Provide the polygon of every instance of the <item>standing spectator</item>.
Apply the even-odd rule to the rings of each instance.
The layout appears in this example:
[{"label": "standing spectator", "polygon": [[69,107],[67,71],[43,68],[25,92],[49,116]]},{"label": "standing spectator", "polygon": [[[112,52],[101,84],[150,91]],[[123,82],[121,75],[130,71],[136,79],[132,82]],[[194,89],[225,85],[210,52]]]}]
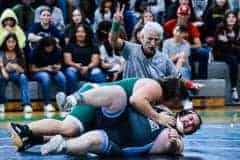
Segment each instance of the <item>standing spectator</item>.
[{"label": "standing spectator", "polygon": [[[206,79],[208,74],[208,63],[209,53],[209,49],[205,48],[202,47],[202,44],[200,38],[200,33],[197,27],[195,26],[190,22],[189,23],[189,19],[191,12],[190,7],[186,5],[183,5],[179,7],[177,13],[178,18],[167,21],[164,25],[164,26],[166,33],[167,36],[170,37],[172,36],[173,30],[176,25],[186,25],[188,29],[188,33],[184,39],[188,41],[191,45],[191,54],[189,60],[190,58],[190,65],[192,69],[192,78],[199,78]],[[195,69],[195,62],[199,62],[198,74],[196,74]]]},{"label": "standing spectator", "polygon": [[51,19],[51,23],[56,26],[59,31],[63,32],[64,30],[65,25],[64,22],[63,14],[61,10],[61,9],[56,6],[56,0],[44,0],[44,1],[43,5],[39,6],[35,11],[35,18],[34,22],[37,23],[41,21],[40,18],[41,20],[41,12],[43,9],[44,8],[49,7],[50,9]]},{"label": "standing spectator", "polygon": [[34,20],[34,10],[31,6],[32,0],[21,0],[21,3],[16,5],[12,9],[15,13],[18,19],[20,27],[26,32],[28,31]]},{"label": "standing spectator", "polygon": [[123,78],[136,77],[162,78],[166,76],[173,75],[177,75],[176,67],[168,57],[164,54],[160,52],[158,48],[163,37],[163,30],[160,24],[156,22],[148,22],[144,27],[141,32],[142,36],[142,43],[140,44],[133,43],[122,39],[119,36],[122,18],[123,18],[124,6],[122,9],[118,8],[116,13],[115,13],[110,34],[109,35],[111,45],[121,52],[121,56],[122,55],[126,61],[126,63],[123,74]]},{"label": "standing spectator", "polygon": [[40,85],[42,89],[42,93],[44,101],[44,111],[46,112],[50,112],[55,111],[55,109],[51,104],[51,84],[53,79],[56,83],[58,92],[65,92],[66,90],[66,80],[65,76],[61,70],[62,66],[63,56],[59,48],[57,48],[57,44],[55,39],[51,37],[45,37],[40,40],[38,46],[34,51],[31,60],[30,58],[30,63],[32,75],[33,80],[36,80]]},{"label": "standing spectator", "polygon": [[58,29],[57,29],[55,25],[51,24],[51,13],[50,8],[46,7],[44,9],[43,7],[41,11],[40,12],[40,22],[36,23],[33,24],[29,31],[28,38],[31,47],[34,48],[34,47],[39,40],[45,37],[53,37],[59,42],[63,41],[62,40],[62,35]]},{"label": "standing spectator", "polygon": [[110,0],[102,0],[100,5],[96,10],[94,14],[94,24],[93,29],[95,33],[97,28],[97,27],[100,22],[103,21],[111,21],[113,16],[114,10],[115,8],[114,1]]},{"label": "standing spectator", "polygon": [[2,45],[4,39],[9,32],[14,32],[16,34],[18,41],[20,49],[21,47],[22,49],[25,45],[25,42],[26,38],[24,33],[20,26],[19,26],[17,17],[16,16],[14,12],[10,9],[5,9],[0,18],[0,45]]},{"label": "standing spectator", "polygon": [[77,8],[73,10],[71,18],[72,18],[71,23],[66,26],[64,34],[65,36],[64,35],[65,39],[65,44],[68,44],[70,38],[71,32],[75,27],[76,26],[79,24],[84,23],[82,24],[86,24],[88,25],[90,23],[88,19],[86,17],[84,13],[80,8]]},{"label": "standing spectator", "polygon": [[229,8],[229,4],[228,4],[227,0],[214,0],[214,2],[210,9],[208,9],[208,10],[205,17],[204,18],[205,25],[206,29],[205,31],[205,35],[207,35],[206,40],[210,44],[214,42],[214,39],[212,40],[213,42],[211,42],[211,40],[215,35],[216,30],[216,26],[223,22],[224,17],[225,13]]},{"label": "standing spectator", "polygon": [[4,39],[4,40],[1,47],[0,60],[0,66],[1,70],[0,79],[0,112],[4,112],[5,108],[4,103],[6,102],[5,93],[6,87],[8,82],[11,81],[15,83],[19,86],[21,95],[21,102],[24,109],[24,112],[32,112],[32,109],[30,105],[30,100],[28,84],[28,80],[25,74],[24,75],[25,67],[25,63],[24,56],[19,46],[17,37],[15,33],[9,33]]},{"label": "standing spectator", "polygon": [[68,82],[68,94],[72,93],[78,89],[78,85],[77,85],[79,80],[85,80],[93,82],[103,82],[105,81],[105,77],[102,71],[99,67],[100,67],[100,57],[99,50],[93,42],[93,34],[91,30],[87,25],[83,24],[78,24],[74,29],[72,35],[70,39],[70,42],[66,48],[64,54],[64,60],[66,67],[67,67],[65,72]]},{"label": "standing spectator", "polygon": [[163,53],[167,54],[171,60],[175,63],[178,72],[179,71],[182,75],[183,77],[187,79],[191,79],[191,70],[188,59],[190,54],[190,44],[185,40],[184,39],[185,35],[188,34],[188,30],[187,26],[183,25],[178,25],[174,28],[173,33],[173,37],[164,41],[163,46],[163,50],[162,48]]},{"label": "standing spectator", "polygon": [[232,11],[228,11],[225,16],[222,24],[218,26],[217,30],[216,39],[216,44],[214,53],[218,53],[218,57],[215,57],[219,60],[223,60],[228,64],[229,68],[230,77],[232,89],[232,100],[235,101],[239,101],[239,96],[237,90],[238,70],[238,65],[240,62],[240,54],[239,56],[240,50],[240,32],[239,27],[237,24],[237,18],[234,12]]}]

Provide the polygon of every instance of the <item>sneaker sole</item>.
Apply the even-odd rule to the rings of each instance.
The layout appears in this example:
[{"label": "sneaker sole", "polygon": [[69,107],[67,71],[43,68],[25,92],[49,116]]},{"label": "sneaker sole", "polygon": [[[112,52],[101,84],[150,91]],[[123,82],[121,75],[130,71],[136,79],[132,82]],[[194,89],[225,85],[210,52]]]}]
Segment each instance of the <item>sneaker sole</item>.
[{"label": "sneaker sole", "polygon": [[23,146],[23,144],[22,140],[12,127],[10,123],[9,126],[9,128],[8,126],[11,136],[11,140],[12,138],[13,142],[15,145],[17,151],[20,151]]}]

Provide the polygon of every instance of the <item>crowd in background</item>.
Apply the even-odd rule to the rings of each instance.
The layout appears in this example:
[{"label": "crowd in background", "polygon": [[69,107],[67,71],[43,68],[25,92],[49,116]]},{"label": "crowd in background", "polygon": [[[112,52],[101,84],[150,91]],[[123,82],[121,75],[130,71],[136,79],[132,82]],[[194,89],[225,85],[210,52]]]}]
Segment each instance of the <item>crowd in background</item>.
[{"label": "crowd in background", "polygon": [[[207,79],[208,72],[208,65],[212,57],[217,60],[226,62],[229,67],[230,78],[232,89],[232,98],[235,102],[239,100],[237,89],[238,71],[238,65],[240,62],[240,0],[44,0],[40,1],[32,0],[0,0],[0,68],[1,72],[0,77],[0,112],[4,112],[6,99],[5,92],[7,82],[12,81],[19,86],[21,95],[21,103],[25,112],[32,112],[31,103],[29,94],[28,81],[37,81],[41,87],[44,103],[44,111],[56,111],[51,102],[51,84],[55,83],[58,92],[64,92],[68,94],[75,92],[78,88],[79,81],[84,81],[98,83],[119,80],[123,78],[135,77],[138,75],[129,71],[129,66],[120,51],[112,46],[109,41],[109,35],[112,25],[112,20],[118,4],[125,5],[124,12],[124,18],[121,29],[120,35],[121,39],[142,45],[142,28],[149,22],[155,22],[159,23],[163,33],[159,47],[159,51],[170,59],[175,65],[177,72],[181,73],[184,78],[189,79]],[[140,68],[136,72],[144,70]],[[197,68],[195,64],[199,64]]]}]

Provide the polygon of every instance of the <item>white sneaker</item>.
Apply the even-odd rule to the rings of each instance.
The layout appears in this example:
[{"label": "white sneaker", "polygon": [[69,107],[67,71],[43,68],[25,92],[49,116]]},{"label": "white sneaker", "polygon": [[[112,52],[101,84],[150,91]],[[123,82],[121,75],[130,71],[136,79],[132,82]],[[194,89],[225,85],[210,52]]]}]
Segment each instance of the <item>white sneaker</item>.
[{"label": "white sneaker", "polygon": [[41,154],[44,155],[50,154],[53,153],[60,153],[64,151],[66,147],[66,142],[64,138],[60,135],[58,135],[54,136],[53,138],[51,138],[49,142],[45,144],[41,147]]},{"label": "white sneaker", "polygon": [[233,88],[232,91],[232,100],[237,101],[239,101],[239,98],[237,88]]},{"label": "white sneaker", "polygon": [[29,105],[25,105],[24,108],[24,113],[32,113],[33,111],[31,106]]},{"label": "white sneaker", "polygon": [[44,106],[44,111],[47,112],[55,112],[55,108],[51,105],[53,104],[48,104]]},{"label": "white sneaker", "polygon": [[0,104],[0,113],[4,113],[5,111],[5,105],[4,104]]},{"label": "white sneaker", "polygon": [[63,92],[58,92],[56,95],[56,101],[59,111],[63,111],[64,109],[64,107],[66,99],[66,94]]}]

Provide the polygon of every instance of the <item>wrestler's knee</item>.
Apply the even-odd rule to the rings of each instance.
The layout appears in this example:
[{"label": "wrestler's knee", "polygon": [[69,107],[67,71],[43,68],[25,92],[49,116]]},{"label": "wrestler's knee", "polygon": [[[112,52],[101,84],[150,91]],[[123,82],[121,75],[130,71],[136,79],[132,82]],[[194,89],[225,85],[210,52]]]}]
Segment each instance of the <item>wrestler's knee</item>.
[{"label": "wrestler's knee", "polygon": [[64,120],[63,122],[62,120],[61,130],[61,134],[66,137],[72,137],[79,136],[80,134],[80,127],[73,122],[72,122],[69,120]]}]

